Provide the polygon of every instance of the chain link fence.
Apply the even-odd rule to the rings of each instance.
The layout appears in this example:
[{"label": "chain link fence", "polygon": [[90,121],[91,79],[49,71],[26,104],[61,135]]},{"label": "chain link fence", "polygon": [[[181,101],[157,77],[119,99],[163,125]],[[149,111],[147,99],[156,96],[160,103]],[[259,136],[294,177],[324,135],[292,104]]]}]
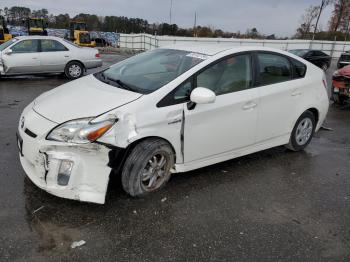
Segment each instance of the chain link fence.
[{"label": "chain link fence", "polygon": [[300,49],[312,49],[321,50],[328,54],[334,58],[338,58],[342,53],[350,49],[350,42],[336,41],[301,40],[260,40],[256,39],[212,38],[179,37],[175,36],[160,36],[145,34],[120,34],[119,43],[118,45],[122,48],[126,48],[134,50],[149,50],[155,48],[174,44],[189,43],[221,44],[223,45],[238,46],[263,46],[281,49],[283,50]]}]

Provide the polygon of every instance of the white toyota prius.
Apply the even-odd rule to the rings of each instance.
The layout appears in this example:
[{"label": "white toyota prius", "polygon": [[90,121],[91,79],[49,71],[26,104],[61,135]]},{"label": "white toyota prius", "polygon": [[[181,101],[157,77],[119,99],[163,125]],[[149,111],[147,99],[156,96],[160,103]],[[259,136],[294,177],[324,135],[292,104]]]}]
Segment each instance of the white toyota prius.
[{"label": "white toyota prius", "polygon": [[172,173],[189,171],[269,148],[284,145],[291,150],[298,151],[306,147],[325,119],[329,106],[325,76],[322,70],[295,55],[279,50],[261,47],[230,47],[222,45],[176,45],[149,51],[120,62],[101,72],[65,84],[41,95],[25,108],[20,118],[17,136],[21,163],[28,177],[39,187],[54,195],[66,198],[98,203],[104,203],[110,175],[120,174],[124,190],[132,196],[141,196],[161,188],[169,179]]}]

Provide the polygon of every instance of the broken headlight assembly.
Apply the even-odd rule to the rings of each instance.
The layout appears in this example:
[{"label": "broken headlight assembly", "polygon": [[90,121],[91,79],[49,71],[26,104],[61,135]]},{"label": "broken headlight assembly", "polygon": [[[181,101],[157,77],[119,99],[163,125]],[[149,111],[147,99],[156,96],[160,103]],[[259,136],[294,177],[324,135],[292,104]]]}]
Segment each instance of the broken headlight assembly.
[{"label": "broken headlight assembly", "polygon": [[72,120],[59,125],[50,131],[46,138],[48,140],[63,142],[76,143],[82,144],[96,141],[96,140],[102,136],[116,123],[117,119],[113,118],[97,122],[92,122],[93,118],[84,118],[82,119]]}]

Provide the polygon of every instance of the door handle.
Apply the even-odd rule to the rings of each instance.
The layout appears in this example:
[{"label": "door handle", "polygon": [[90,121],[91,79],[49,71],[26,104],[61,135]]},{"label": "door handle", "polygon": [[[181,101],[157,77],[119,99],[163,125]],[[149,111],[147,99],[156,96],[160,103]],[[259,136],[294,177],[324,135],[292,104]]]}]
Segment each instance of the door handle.
[{"label": "door handle", "polygon": [[170,125],[182,122],[182,118],[175,118],[171,120],[169,120],[168,125]]},{"label": "door handle", "polygon": [[257,104],[253,102],[249,102],[245,104],[242,108],[244,110],[250,110],[254,109],[257,105]]},{"label": "door handle", "polygon": [[69,55],[65,55],[64,57],[69,58]]},{"label": "door handle", "polygon": [[39,59],[36,57],[31,58],[34,60]]}]

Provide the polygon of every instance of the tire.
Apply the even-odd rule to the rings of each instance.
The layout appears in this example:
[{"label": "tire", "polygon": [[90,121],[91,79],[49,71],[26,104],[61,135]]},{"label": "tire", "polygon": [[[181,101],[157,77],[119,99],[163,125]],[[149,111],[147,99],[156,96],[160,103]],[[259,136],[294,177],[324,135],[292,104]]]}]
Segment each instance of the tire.
[{"label": "tire", "polygon": [[[291,134],[290,140],[288,144],[286,146],[287,148],[293,151],[300,151],[304,149],[311,141],[315,131],[316,125],[315,117],[313,113],[309,111],[305,111],[299,118],[296,123]],[[303,135],[303,131],[304,133],[306,135]]]},{"label": "tire", "polygon": [[170,170],[174,166],[175,158],[174,151],[168,143],[161,139],[153,138],[151,139],[147,139],[141,142],[134,147],[128,156],[123,166],[121,177],[123,189],[130,195],[136,197],[140,197],[146,195],[151,192],[158,190],[166,184],[170,178],[171,174]]},{"label": "tire", "polygon": [[67,78],[71,80],[77,79],[83,76],[84,72],[84,68],[82,64],[80,62],[72,61],[73,62],[69,62],[66,66],[64,72]]}]

